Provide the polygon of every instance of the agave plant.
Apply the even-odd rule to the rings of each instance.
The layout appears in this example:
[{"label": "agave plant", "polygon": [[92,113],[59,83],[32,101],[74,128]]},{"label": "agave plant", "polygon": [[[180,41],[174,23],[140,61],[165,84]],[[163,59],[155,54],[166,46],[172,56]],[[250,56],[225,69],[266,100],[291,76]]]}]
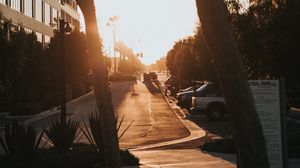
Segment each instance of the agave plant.
[{"label": "agave plant", "polygon": [[76,139],[80,133],[78,130],[79,126],[79,122],[76,121],[71,119],[69,119],[65,122],[60,122],[60,120],[55,120],[51,123],[49,127],[44,130],[47,136],[53,144],[55,148],[59,151],[65,151],[71,148],[74,143]]},{"label": "agave plant", "polygon": [[41,132],[39,136],[38,137],[37,129],[36,129],[31,126],[26,126],[20,122],[14,121],[13,123],[5,125],[4,137],[3,139],[0,135],[0,144],[4,150],[6,154],[14,154],[16,153],[26,157],[30,157],[33,156],[36,151],[37,151],[43,135],[43,131]]},{"label": "agave plant", "polygon": [[[87,125],[85,121],[83,119],[84,128],[86,129],[84,129],[81,127],[79,127],[83,133],[87,138],[89,142],[93,145],[94,145],[99,153],[103,146],[103,141],[102,128],[100,114],[96,109],[94,112],[89,115],[89,128]],[[123,123],[125,116],[125,114],[120,121],[119,123],[119,115],[117,118],[117,131],[119,135],[118,137],[119,139],[120,140],[130,127],[134,121],[132,121],[120,134],[120,129]]]}]

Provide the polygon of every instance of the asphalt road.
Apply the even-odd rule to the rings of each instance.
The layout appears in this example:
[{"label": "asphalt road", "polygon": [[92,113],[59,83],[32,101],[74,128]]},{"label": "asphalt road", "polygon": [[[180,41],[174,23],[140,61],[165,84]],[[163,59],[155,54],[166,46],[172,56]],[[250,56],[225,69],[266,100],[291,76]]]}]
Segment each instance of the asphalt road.
[{"label": "asphalt road", "polygon": [[[112,100],[116,115],[119,116],[119,121],[124,115],[124,121],[122,124],[119,134],[121,134],[132,121],[133,123],[120,140],[120,144],[121,148],[128,148],[128,149],[156,143],[168,141],[187,137],[190,133],[173,112],[159,91],[159,90],[152,82],[146,83],[139,81],[137,83],[131,82],[116,82],[112,84]],[[76,103],[68,107],[67,108],[68,115],[79,121],[83,120],[88,121],[88,116],[96,109],[95,96],[91,95]],[[52,121],[58,118],[60,115],[54,115],[34,122],[33,125],[39,128],[45,128]],[[84,137],[80,140],[83,142],[88,142]],[[45,135],[44,141],[47,139]]]}]

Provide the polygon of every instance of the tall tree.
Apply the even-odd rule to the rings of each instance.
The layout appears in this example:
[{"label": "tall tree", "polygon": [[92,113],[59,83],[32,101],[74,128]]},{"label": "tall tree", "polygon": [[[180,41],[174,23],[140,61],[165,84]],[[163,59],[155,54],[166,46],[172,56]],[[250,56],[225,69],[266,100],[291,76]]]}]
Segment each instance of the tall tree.
[{"label": "tall tree", "polygon": [[245,168],[268,168],[269,166],[265,141],[263,134],[262,129],[256,110],[253,97],[249,88],[247,81],[243,72],[243,68],[240,54],[235,41],[230,23],[228,19],[229,13],[223,0],[196,0],[196,4],[204,35],[210,55],[212,56],[219,82],[221,86],[230,112],[233,119],[235,131],[235,136],[237,148],[238,167]]},{"label": "tall tree", "polygon": [[106,166],[109,167],[116,168],[121,167],[121,161],[119,151],[119,144],[118,137],[116,129],[116,122],[115,115],[112,103],[110,90],[108,86],[108,73],[106,68],[103,54],[102,50],[102,46],[98,30],[96,19],[94,0],[78,0],[77,2],[84,16],[86,29],[86,33],[88,46],[88,51],[92,61],[92,66],[94,77],[94,86],[95,90],[96,102],[99,112],[101,112],[102,127],[103,129],[102,133],[103,141],[103,150],[104,150]]}]

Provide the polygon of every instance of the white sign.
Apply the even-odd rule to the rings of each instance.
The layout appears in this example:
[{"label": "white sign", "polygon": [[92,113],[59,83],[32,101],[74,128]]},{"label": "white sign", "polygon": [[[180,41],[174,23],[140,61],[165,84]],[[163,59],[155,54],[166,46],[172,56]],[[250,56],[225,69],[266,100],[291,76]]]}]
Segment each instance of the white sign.
[{"label": "white sign", "polygon": [[280,96],[280,86],[278,80],[252,80],[248,82],[253,95],[257,111],[263,128],[263,132],[266,140],[267,149],[270,165],[271,168],[280,168],[284,167],[283,164],[283,158],[284,160],[283,154],[282,133],[281,116],[281,112],[280,103],[281,105]]}]

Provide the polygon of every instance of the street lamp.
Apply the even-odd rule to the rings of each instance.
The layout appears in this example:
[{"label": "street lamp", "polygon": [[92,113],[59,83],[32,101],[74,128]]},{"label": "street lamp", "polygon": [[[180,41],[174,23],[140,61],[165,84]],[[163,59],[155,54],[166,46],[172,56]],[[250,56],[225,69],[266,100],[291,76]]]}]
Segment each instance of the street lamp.
[{"label": "street lamp", "polygon": [[108,26],[112,26],[113,34],[113,45],[114,61],[114,73],[118,72],[117,71],[116,51],[116,23],[119,19],[119,17],[115,15],[111,17],[109,17],[109,20],[106,25]]},{"label": "street lamp", "polygon": [[62,123],[66,123],[66,66],[65,45],[65,35],[66,33],[70,33],[72,30],[72,29],[67,21],[66,23],[64,19],[60,19],[60,31],[59,35],[60,39],[60,61],[61,65],[60,70],[61,71],[60,78],[60,82],[61,104],[61,109],[60,122]]}]

